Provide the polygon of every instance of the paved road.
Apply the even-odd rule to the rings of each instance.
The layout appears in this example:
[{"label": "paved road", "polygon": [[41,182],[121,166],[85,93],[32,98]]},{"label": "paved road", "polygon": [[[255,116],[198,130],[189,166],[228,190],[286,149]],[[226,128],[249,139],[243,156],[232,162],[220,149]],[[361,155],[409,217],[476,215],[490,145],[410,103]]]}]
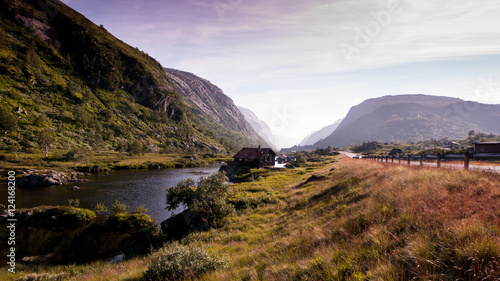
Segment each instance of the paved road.
[{"label": "paved road", "polygon": [[345,155],[351,158],[353,158],[357,155],[360,155],[358,154],[345,151],[340,151],[340,153]]}]

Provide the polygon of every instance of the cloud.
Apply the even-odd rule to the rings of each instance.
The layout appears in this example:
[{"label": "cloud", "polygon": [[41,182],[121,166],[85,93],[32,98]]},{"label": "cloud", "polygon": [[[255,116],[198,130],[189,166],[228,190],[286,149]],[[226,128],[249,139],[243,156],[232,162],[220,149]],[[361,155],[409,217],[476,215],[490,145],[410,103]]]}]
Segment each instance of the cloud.
[{"label": "cloud", "polygon": [[[458,70],[475,68],[474,72],[465,70],[469,84],[475,85],[479,75],[488,74],[494,61],[489,62],[479,59],[463,60],[474,56],[500,53],[500,4],[495,0],[423,0],[419,1],[401,0],[281,0],[267,1],[263,0],[115,1],[96,1],[68,0],[69,4],[99,23],[103,23],[115,36],[149,53],[165,66],[186,70],[210,80],[241,105],[251,109],[267,122],[273,121],[274,98],[298,114],[300,121],[287,124],[286,134],[305,135],[328,124],[318,116],[335,121],[353,105],[375,95],[396,94],[403,92],[433,91],[437,94],[451,94],[456,90],[473,92],[474,89],[462,90],[455,85],[466,79]],[[425,83],[424,74],[433,72],[437,78],[431,83]],[[455,67],[445,68],[442,61],[458,61]],[[271,99],[273,103],[255,102],[259,99]],[[487,58],[498,59],[498,55]]]}]

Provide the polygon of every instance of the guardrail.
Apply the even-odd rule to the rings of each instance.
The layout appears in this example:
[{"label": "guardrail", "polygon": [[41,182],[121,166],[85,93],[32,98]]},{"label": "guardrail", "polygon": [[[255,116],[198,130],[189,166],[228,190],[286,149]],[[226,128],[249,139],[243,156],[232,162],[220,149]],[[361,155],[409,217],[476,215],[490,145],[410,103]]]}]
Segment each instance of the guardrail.
[{"label": "guardrail", "polygon": [[441,161],[463,161],[464,165],[464,169],[468,170],[470,165],[470,161],[500,161],[500,153],[465,153],[463,154],[429,154],[407,155],[371,155],[363,156],[362,159],[366,159],[379,161],[384,162],[393,162],[398,161],[398,164],[405,160],[410,166],[412,160],[417,160],[420,162],[420,166],[423,166],[424,161],[429,161],[429,160],[437,162],[437,168],[441,167]]}]

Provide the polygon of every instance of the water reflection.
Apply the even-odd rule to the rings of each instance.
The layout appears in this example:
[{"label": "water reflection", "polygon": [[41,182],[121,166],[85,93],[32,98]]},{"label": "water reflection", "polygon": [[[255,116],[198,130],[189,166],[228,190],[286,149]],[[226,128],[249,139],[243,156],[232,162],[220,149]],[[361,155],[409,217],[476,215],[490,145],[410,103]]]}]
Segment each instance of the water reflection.
[{"label": "water reflection", "polygon": [[[202,176],[206,176],[219,170],[219,165],[199,168],[168,169],[154,170],[133,170],[111,171],[108,176],[101,174],[87,176],[88,182],[71,183],[67,185],[60,186],[27,188],[17,188],[16,193],[16,206],[18,209],[38,206],[43,205],[68,205],[68,199],[80,199],[80,207],[92,209],[98,203],[104,203],[109,209],[116,199],[130,206],[131,211],[143,204],[149,211],[150,216],[160,222],[170,217],[172,213],[165,209],[166,205],[165,200],[165,189],[174,186],[181,181],[188,178],[197,179]],[[0,188],[0,194],[7,194],[7,186],[3,182]],[[68,186],[78,185],[81,188],[77,190],[69,190]],[[0,203],[7,205],[6,197],[1,196]]]}]

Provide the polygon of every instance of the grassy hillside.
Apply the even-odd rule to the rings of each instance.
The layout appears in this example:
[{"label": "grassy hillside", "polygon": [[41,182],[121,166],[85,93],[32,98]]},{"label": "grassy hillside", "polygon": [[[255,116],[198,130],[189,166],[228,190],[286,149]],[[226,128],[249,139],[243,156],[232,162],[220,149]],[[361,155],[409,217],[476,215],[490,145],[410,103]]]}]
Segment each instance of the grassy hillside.
[{"label": "grassy hillside", "polygon": [[55,148],[100,151],[159,152],[201,151],[206,153],[223,152],[234,149],[241,143],[255,143],[253,136],[241,134],[236,138],[229,134],[217,136],[218,127],[213,124],[201,124],[203,119],[191,113],[189,101],[175,90],[170,78],[159,63],[145,53],[124,43],[106,31],[105,27],[96,25],[60,1],[51,1],[47,7],[42,1],[30,0],[26,1],[0,0],[0,121],[0,150],[33,152],[39,149],[50,150]]},{"label": "grassy hillside", "polygon": [[256,202],[253,207],[243,208],[235,215],[227,219],[222,227],[205,232],[192,234],[174,244],[168,243],[163,250],[150,256],[133,259],[117,265],[94,263],[89,266],[45,267],[19,266],[20,274],[73,277],[77,280],[140,280],[152,260],[169,252],[171,258],[181,259],[196,249],[207,249],[209,257],[201,256],[207,260],[215,258],[222,262],[219,268],[190,279],[197,280],[444,280],[497,280],[500,276],[500,227],[498,223],[500,196],[500,176],[493,174],[484,174],[459,170],[443,170],[424,168],[412,168],[375,162],[343,158],[336,162],[331,158],[324,158],[322,162],[308,163],[300,168],[281,170],[252,170],[253,181],[233,185],[233,200]]}]

